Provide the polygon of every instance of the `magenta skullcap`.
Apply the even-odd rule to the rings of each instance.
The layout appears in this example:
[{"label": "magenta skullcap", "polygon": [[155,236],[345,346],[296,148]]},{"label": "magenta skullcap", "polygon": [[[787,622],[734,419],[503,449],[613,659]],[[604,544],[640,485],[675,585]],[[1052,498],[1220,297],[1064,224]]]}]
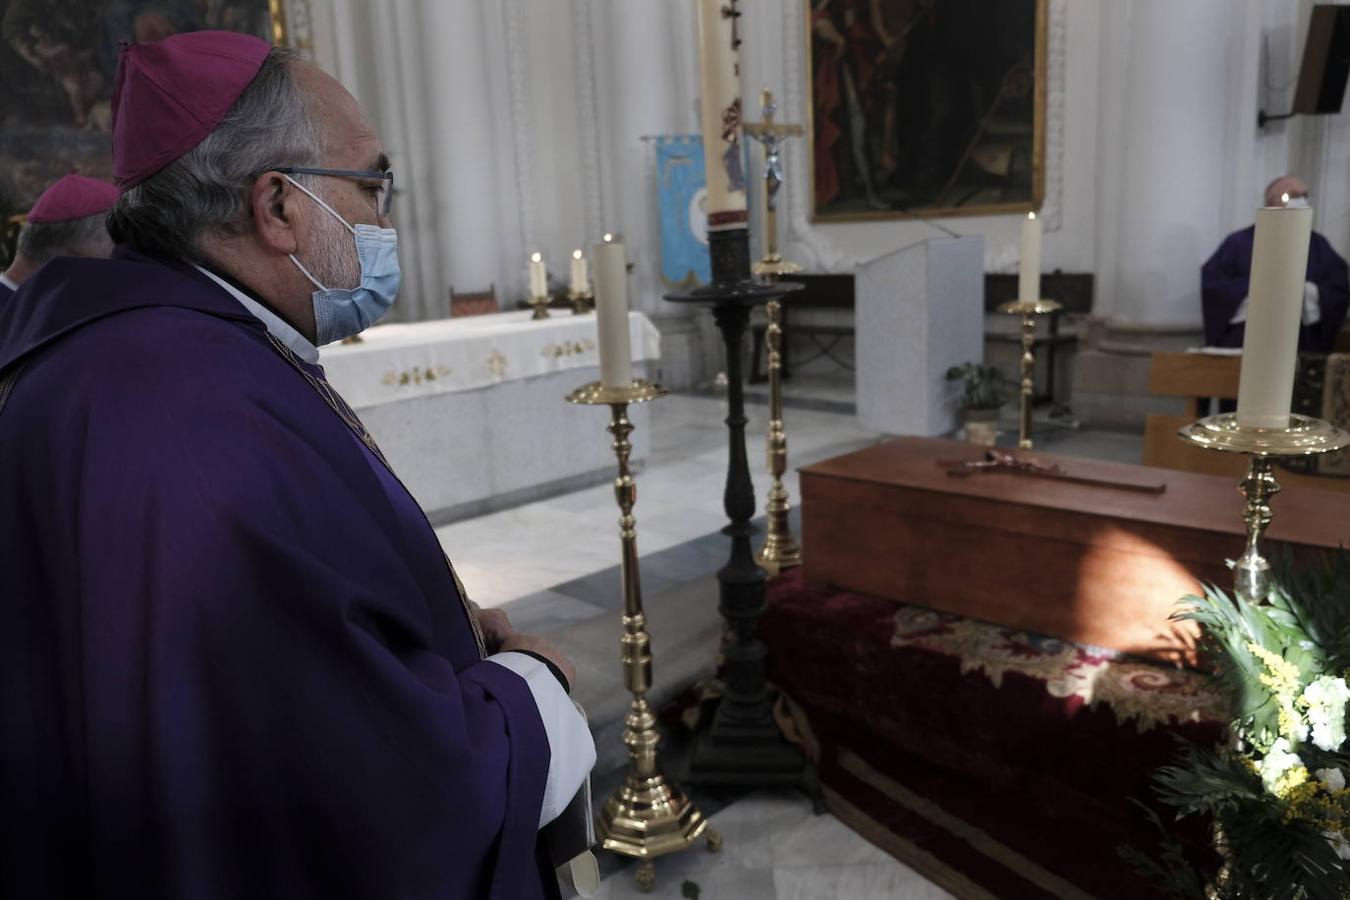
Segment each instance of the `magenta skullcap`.
[{"label": "magenta skullcap", "polygon": [[120,56],[111,103],[114,177],[122,191],[138,184],[198,145],[221,123],[230,108],[259,71],[272,46],[256,36],[227,31],[198,31],[174,35],[159,41],[126,46]]},{"label": "magenta skullcap", "polygon": [[72,173],[56,181],[43,192],[26,216],[26,222],[34,224],[65,222],[103,213],[111,208],[120,195],[117,188],[105,181]]}]

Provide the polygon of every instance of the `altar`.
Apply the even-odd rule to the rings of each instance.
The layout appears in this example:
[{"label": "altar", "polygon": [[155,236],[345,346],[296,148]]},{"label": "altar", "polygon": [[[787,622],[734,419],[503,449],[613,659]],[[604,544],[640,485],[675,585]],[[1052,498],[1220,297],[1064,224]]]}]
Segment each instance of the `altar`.
[{"label": "altar", "polygon": [[[534,322],[530,310],[425,322],[382,325],[365,331],[359,343],[330,345],[322,349],[320,362],[332,384],[356,411],[433,524],[441,524],[611,477],[615,460],[606,442],[595,440],[606,420],[600,411],[570,405],[563,399],[570,390],[599,377],[595,316],[563,314]],[[629,321],[636,376],[644,377],[647,367],[659,359],[659,332],[645,315],[630,311]],[[647,410],[642,405],[629,410],[636,427],[634,461],[646,457]]]}]

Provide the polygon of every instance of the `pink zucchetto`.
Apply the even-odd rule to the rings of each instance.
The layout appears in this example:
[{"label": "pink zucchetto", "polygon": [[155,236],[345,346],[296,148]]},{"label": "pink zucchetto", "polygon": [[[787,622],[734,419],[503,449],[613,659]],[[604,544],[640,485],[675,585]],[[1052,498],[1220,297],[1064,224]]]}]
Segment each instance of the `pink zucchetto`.
[{"label": "pink zucchetto", "polygon": [[111,103],[113,156],[113,174],[123,191],[145,180],[199,144],[220,124],[227,112],[257,74],[272,46],[256,36],[226,31],[199,31],[177,34],[156,42],[126,46],[120,56]]},{"label": "pink zucchetto", "polygon": [[80,219],[106,212],[117,201],[119,193],[116,187],[105,181],[72,173],[56,181],[43,192],[26,216],[26,222],[34,224],[56,223]]}]

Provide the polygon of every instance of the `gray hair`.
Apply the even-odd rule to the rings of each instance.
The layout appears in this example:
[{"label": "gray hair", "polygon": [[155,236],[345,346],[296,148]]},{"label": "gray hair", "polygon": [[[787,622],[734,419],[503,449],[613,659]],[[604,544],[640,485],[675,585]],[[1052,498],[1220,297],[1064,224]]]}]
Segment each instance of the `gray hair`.
[{"label": "gray hair", "polygon": [[29,223],[22,226],[17,239],[16,258],[22,258],[33,266],[41,265],[58,256],[98,256],[107,254],[107,236],[104,213],[60,222],[38,223]]},{"label": "gray hair", "polygon": [[114,240],[145,254],[159,257],[194,260],[203,258],[202,239],[209,236],[238,236],[248,231],[251,214],[248,192],[258,176],[272,167],[316,165],[320,160],[324,141],[289,66],[297,58],[292,51],[274,47],[255,76],[233,104],[223,121],[199,144],[150,177],[125,191],[107,216],[107,228]]}]

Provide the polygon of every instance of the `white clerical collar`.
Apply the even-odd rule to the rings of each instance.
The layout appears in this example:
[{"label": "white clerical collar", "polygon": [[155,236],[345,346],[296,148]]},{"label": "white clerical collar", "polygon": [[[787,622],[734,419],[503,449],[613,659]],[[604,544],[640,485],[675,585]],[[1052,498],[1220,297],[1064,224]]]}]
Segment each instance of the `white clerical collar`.
[{"label": "white clerical collar", "polygon": [[20,285],[11,279],[4,273],[0,273],[0,284],[12,291],[17,291]]},{"label": "white clerical collar", "polygon": [[195,268],[212,279],[243,305],[246,309],[263,323],[269,333],[307,363],[316,364],[319,359],[318,349],[293,327],[270,310],[214,273],[203,267],[194,263]]}]

